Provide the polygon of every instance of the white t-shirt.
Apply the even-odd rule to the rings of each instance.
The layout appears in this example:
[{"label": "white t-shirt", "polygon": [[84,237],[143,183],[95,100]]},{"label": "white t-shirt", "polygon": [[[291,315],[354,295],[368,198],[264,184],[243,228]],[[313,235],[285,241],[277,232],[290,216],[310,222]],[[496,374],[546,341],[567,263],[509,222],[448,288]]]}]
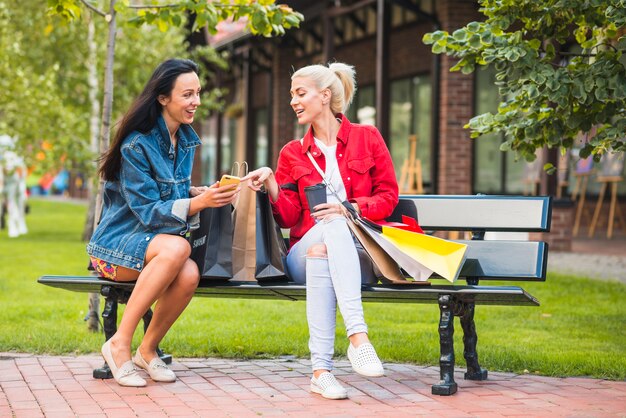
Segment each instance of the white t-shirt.
[{"label": "white t-shirt", "polygon": [[346,190],[340,173],[336,156],[336,145],[332,146],[327,146],[320,140],[314,137],[315,143],[323,153],[326,161],[325,172],[325,176],[327,180],[333,187],[337,193],[337,194],[342,200],[339,202],[327,186],[326,192],[327,196],[327,202],[332,203],[341,203],[341,201],[345,201],[347,198]]}]

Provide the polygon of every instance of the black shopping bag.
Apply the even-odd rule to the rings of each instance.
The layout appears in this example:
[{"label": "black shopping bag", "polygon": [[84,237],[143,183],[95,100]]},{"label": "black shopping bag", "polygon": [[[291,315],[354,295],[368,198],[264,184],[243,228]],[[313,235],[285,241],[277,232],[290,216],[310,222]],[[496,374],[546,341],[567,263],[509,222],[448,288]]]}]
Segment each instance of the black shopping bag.
[{"label": "black shopping bag", "polygon": [[233,229],[231,205],[227,205],[217,208],[209,208],[203,209],[200,213],[200,227],[191,233],[190,238],[190,242],[192,247],[191,258],[197,263],[200,273],[201,279],[228,280],[232,277],[232,255]]},{"label": "black shopping bag", "polygon": [[256,217],[257,223],[256,240],[256,263],[255,276],[256,280],[286,278],[285,260],[287,252],[286,243],[279,228],[274,219],[270,203],[268,194],[263,192],[257,192]]}]

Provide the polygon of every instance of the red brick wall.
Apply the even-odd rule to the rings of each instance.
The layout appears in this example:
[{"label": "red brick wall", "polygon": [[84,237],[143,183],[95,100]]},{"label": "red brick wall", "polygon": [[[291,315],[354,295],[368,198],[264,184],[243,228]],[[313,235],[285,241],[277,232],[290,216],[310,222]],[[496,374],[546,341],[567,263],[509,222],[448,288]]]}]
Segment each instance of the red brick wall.
[{"label": "red brick wall", "polygon": [[551,232],[547,233],[531,233],[529,238],[532,240],[544,241],[548,243],[549,247],[549,251],[570,252],[572,249],[572,231],[574,222],[575,208],[571,201],[560,202],[556,201],[553,204],[551,224]]},{"label": "red brick wall", "polygon": [[[465,75],[459,72],[450,73],[449,69],[454,66],[457,60],[446,55],[441,55],[440,127],[439,166],[439,175],[438,194],[471,194],[473,181],[472,172],[473,149],[468,130],[462,128],[473,115],[473,92],[474,88],[473,75]],[[477,12],[474,2],[462,0],[450,0],[445,2],[438,2],[438,13],[443,30],[451,32],[480,17]]]}]

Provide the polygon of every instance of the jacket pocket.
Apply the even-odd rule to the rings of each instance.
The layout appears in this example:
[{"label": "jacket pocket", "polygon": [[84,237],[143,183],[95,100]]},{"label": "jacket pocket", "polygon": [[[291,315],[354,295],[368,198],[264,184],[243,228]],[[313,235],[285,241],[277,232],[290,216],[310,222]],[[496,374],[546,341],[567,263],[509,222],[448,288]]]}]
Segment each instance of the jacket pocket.
[{"label": "jacket pocket", "polygon": [[304,166],[300,166],[296,165],[297,166],[293,166],[290,173],[292,177],[296,182],[303,177],[309,175],[313,172],[313,168]]},{"label": "jacket pocket", "polygon": [[160,196],[162,200],[168,200],[167,198],[172,194],[172,190],[173,186],[171,183],[163,183],[161,182],[158,184]]},{"label": "jacket pocket", "polygon": [[347,165],[351,170],[355,171],[360,174],[364,174],[368,172],[373,166],[374,168],[375,163],[374,159],[370,156],[360,159],[355,159],[348,161]]}]

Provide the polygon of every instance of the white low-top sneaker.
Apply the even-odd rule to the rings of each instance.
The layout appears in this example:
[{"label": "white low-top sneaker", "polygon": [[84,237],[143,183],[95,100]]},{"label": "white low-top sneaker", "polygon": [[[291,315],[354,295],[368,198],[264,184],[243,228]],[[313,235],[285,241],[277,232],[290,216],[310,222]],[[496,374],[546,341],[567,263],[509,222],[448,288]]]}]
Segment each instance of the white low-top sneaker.
[{"label": "white low-top sneaker", "polygon": [[363,343],[356,348],[349,344],[347,355],[355,372],[363,376],[370,377],[379,377],[384,376],[384,370],[381,362],[374,348],[371,343]]},{"label": "white low-top sneaker", "polygon": [[331,399],[346,399],[348,396],[347,391],[336,379],[330,372],[323,372],[318,378],[312,377],[311,379],[310,390],[314,393],[321,394],[324,398]]},{"label": "white low-top sneaker", "polygon": [[133,358],[133,362],[139,367],[147,371],[151,379],[155,381],[162,382],[173,382],[176,380],[176,376],[174,372],[167,367],[167,366],[158,356],[152,359],[149,364],[145,361],[140,352],[138,348],[135,355]]}]

